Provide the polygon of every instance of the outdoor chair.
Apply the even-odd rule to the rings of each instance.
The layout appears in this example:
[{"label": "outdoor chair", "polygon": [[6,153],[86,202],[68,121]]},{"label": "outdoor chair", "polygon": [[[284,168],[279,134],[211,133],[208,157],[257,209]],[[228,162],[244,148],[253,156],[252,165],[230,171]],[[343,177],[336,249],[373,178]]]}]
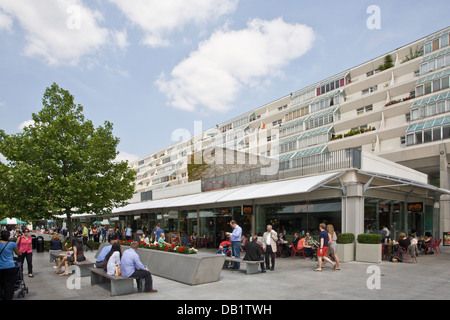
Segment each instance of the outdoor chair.
[{"label": "outdoor chair", "polygon": [[301,253],[302,254],[304,259],[306,259],[304,250],[303,249],[303,248],[299,250],[297,250],[297,248],[293,245],[292,244],[291,253],[291,258],[294,259],[295,259],[295,257],[297,253]]}]

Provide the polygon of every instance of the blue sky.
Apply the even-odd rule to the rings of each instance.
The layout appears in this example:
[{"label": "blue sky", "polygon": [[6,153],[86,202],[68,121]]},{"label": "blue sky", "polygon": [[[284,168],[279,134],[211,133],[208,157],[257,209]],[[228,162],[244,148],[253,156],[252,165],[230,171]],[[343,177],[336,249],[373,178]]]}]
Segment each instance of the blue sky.
[{"label": "blue sky", "polygon": [[[182,127],[193,133],[195,121],[201,121],[204,130],[333,75],[395,49],[448,26],[449,0],[424,2],[415,0],[379,1],[352,0],[348,1],[248,0],[0,0],[0,128],[9,133],[19,132],[24,124],[28,124],[32,113],[40,111],[43,92],[54,82],[74,95],[77,103],[83,105],[85,116],[99,126],[106,120],[114,123],[114,134],[122,140],[118,148],[122,156],[130,160],[145,156],[172,144],[171,132]],[[366,9],[373,4],[380,8],[380,29],[369,29],[366,23],[370,16]]]}]

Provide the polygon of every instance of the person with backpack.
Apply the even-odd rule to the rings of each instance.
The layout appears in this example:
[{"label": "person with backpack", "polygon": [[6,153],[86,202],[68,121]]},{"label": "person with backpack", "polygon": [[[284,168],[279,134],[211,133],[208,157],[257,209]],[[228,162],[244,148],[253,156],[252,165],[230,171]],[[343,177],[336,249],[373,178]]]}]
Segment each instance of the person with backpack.
[{"label": "person with backpack", "polygon": [[13,252],[17,254],[15,255],[21,256],[21,252],[19,251],[15,242],[10,242],[9,239],[10,233],[6,230],[2,230],[0,234],[0,300],[11,300],[13,299],[15,283],[17,278],[17,271],[15,265]]}]

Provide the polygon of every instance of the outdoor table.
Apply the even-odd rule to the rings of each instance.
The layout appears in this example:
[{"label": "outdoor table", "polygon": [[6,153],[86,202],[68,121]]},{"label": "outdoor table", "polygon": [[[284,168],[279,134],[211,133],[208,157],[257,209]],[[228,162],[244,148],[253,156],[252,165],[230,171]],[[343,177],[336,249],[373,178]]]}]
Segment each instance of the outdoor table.
[{"label": "outdoor table", "polygon": [[389,256],[392,254],[393,255],[395,255],[398,250],[398,244],[394,244],[394,242],[390,242],[392,243],[382,243],[383,252],[382,259],[385,260],[389,260]]}]

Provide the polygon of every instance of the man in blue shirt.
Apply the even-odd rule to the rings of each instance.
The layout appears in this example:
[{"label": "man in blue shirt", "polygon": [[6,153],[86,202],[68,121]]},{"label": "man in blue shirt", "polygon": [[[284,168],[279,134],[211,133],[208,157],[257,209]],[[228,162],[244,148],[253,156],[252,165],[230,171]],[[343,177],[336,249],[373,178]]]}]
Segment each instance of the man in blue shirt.
[{"label": "man in blue shirt", "polygon": [[98,256],[96,260],[95,266],[98,268],[103,268],[103,262],[106,256],[111,250],[113,244],[117,242],[117,240],[111,240],[110,243],[110,245],[104,247]]},{"label": "man in blue shirt", "polygon": [[155,228],[154,235],[154,241],[157,242],[158,242],[159,239],[162,233],[164,233],[164,230],[160,228],[160,226],[158,223]]},{"label": "man in blue shirt", "polygon": [[[238,226],[235,220],[230,220],[230,225],[233,229],[233,233],[226,232],[226,235],[230,236],[231,245],[232,251],[232,256],[236,258],[240,258],[241,241],[242,235],[242,227]],[[240,267],[240,262],[233,262],[233,269],[239,269]]]},{"label": "man in blue shirt", "polygon": [[154,293],[158,290],[154,290],[152,284],[152,278],[151,274],[147,268],[142,264],[138,255],[137,252],[139,246],[137,242],[133,242],[130,246],[131,248],[127,250],[122,254],[121,263],[121,273],[123,277],[145,278],[145,287],[144,291],[147,293]]},{"label": "man in blue shirt", "polygon": [[125,236],[126,234],[126,239],[127,241],[131,239],[132,233],[132,229],[129,224],[128,226],[125,230],[126,232]]}]

